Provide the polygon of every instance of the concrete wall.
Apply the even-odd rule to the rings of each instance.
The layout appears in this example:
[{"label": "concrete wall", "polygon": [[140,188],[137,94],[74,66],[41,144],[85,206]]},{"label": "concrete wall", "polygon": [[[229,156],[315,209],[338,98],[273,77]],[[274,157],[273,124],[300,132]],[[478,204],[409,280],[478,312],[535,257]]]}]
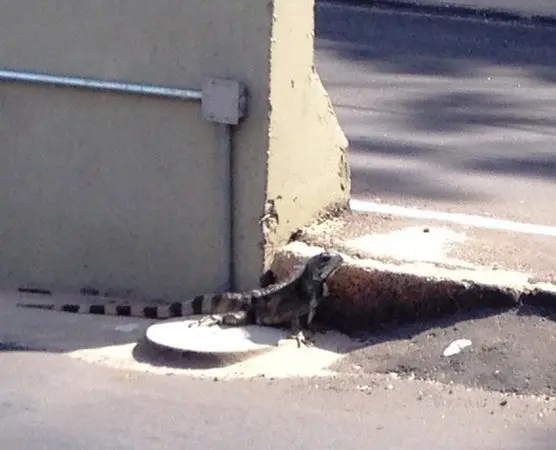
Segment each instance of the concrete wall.
[{"label": "concrete wall", "polygon": [[277,245],[283,244],[293,230],[306,225],[324,212],[344,207],[349,198],[350,182],[347,152],[348,142],[340,127],[328,96],[316,72],[314,64],[314,2],[310,0],[291,1],[285,0],[275,0],[273,13],[274,23],[271,44],[270,102],[272,109],[269,148],[269,171],[267,199],[275,205],[275,217],[267,225],[268,261]]},{"label": "concrete wall", "polygon": [[[229,225],[227,220],[228,178],[219,128],[201,118],[199,104],[193,103],[0,83],[0,255],[0,286],[7,287],[26,285],[69,291],[91,286],[103,292],[152,298],[162,296],[173,299],[223,288],[228,274]],[[198,0],[136,0],[75,2],[67,0],[52,0],[46,4],[23,0],[0,5],[0,68],[7,68],[201,88],[205,76],[230,77],[246,83],[250,93],[249,116],[238,128],[235,137],[235,190],[234,235],[237,288],[251,287],[273,252],[297,227],[311,222],[323,209],[347,204],[349,185],[345,149],[347,144],[313,67],[312,1]],[[265,211],[272,212],[261,224]]]}]

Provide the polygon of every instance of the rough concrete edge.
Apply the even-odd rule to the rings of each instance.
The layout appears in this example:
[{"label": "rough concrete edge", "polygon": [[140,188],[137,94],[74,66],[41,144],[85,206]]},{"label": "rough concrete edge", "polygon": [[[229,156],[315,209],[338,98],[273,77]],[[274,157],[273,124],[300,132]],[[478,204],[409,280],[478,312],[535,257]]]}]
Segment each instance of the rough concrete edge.
[{"label": "rough concrete edge", "polygon": [[[375,261],[379,261],[384,263],[420,265],[433,265],[438,268],[459,270],[465,268],[476,270],[483,270],[489,268],[489,266],[482,266],[476,263],[465,263],[465,261],[446,260],[442,261],[434,260],[421,261],[414,258],[406,258],[402,256],[397,256],[385,254],[370,255],[365,251],[347,242],[341,231],[346,221],[350,220],[353,216],[334,216],[336,217],[326,218],[320,222],[316,222],[305,228],[297,230],[288,243],[296,241],[305,243],[310,246],[333,248],[337,251],[344,253],[354,258],[359,259],[373,258]],[[348,210],[349,214],[360,214],[360,212]],[[519,276],[527,276],[520,273]],[[324,224],[324,228],[320,227]]]},{"label": "rough concrete edge", "polygon": [[[307,231],[307,227],[320,225],[328,221],[341,218],[344,213],[351,211],[349,203],[349,196],[344,199],[331,201],[327,206],[323,208],[314,216],[301,227],[294,229],[288,238],[285,244],[289,244],[293,242],[297,242]],[[283,248],[277,248],[275,252],[280,252]]]},{"label": "rough concrete edge", "polygon": [[[372,326],[397,325],[446,316],[478,309],[494,308],[507,309],[534,306],[556,311],[556,286],[548,283],[534,283],[517,279],[514,284],[496,282],[496,278],[502,271],[492,271],[493,283],[487,282],[473,270],[452,270],[428,266],[421,267],[416,272],[414,264],[391,264],[371,259],[357,259],[344,254],[345,263],[329,281],[330,297],[320,305],[316,320],[344,332],[348,333]],[[292,242],[279,250],[271,267],[279,278],[284,276],[295,266],[323,249],[300,242]]]},{"label": "rough concrete edge", "polygon": [[504,22],[518,23],[524,25],[532,25],[550,27],[556,27],[556,14],[552,15],[527,13],[503,8],[484,8],[469,6],[464,6],[453,4],[435,5],[428,3],[417,3],[416,1],[400,0],[317,0],[317,5],[321,3],[344,4],[369,7],[380,9],[402,12],[410,12],[460,18],[488,20]]}]

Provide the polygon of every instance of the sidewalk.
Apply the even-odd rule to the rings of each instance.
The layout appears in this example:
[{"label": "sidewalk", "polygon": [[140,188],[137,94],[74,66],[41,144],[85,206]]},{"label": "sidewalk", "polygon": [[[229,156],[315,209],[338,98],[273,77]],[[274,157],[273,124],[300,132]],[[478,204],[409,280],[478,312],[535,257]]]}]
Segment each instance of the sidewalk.
[{"label": "sidewalk", "polygon": [[[482,222],[478,220],[473,224],[435,218],[361,211],[362,206],[353,201],[360,211],[345,212],[342,216],[312,226],[297,233],[296,240],[283,248],[276,258],[272,269],[281,278],[292,269],[293,265],[324,248],[333,248],[346,255],[346,263],[329,282],[331,298],[320,306],[318,315],[320,319],[337,327],[341,331],[349,332],[378,325],[396,325],[485,308],[504,310],[526,307],[556,308],[556,227],[541,227],[513,222],[513,228],[505,221]],[[462,214],[452,216],[461,219]]]},{"label": "sidewalk", "polygon": [[421,10],[424,12],[431,12],[435,9],[439,12],[443,12],[463,15],[467,16],[479,12],[483,15],[492,15],[495,17],[512,19],[512,16],[517,16],[529,18],[534,17],[541,17],[556,20],[556,4],[551,0],[533,0],[529,1],[519,0],[333,0],[334,2],[407,9],[412,9]]}]

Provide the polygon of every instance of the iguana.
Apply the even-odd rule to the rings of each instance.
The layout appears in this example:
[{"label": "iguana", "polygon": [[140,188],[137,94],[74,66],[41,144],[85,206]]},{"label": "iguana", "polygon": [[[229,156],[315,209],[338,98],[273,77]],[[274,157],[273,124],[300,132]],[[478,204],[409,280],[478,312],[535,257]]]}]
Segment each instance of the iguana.
[{"label": "iguana", "polygon": [[52,304],[18,303],[20,307],[45,309],[64,312],[139,317],[161,319],[197,315],[211,315],[191,324],[195,326],[220,324],[230,326],[241,326],[251,324],[270,326],[290,325],[291,337],[296,339],[298,346],[310,344],[302,332],[301,319],[307,315],[307,327],[310,327],[318,305],[322,299],[328,295],[327,280],[341,266],[343,259],[339,253],[324,251],[312,257],[305,263],[296,268],[290,276],[282,281],[276,282],[274,274],[268,270],[260,279],[261,288],[242,293],[221,293],[200,295],[191,300],[158,305],[150,304],[107,303],[67,304]]}]

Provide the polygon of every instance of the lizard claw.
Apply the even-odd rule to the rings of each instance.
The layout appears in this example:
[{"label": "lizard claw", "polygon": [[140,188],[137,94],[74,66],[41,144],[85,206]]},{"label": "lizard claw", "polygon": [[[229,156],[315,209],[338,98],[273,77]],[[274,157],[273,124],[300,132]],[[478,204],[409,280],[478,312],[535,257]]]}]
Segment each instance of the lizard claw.
[{"label": "lizard claw", "polygon": [[312,347],[315,345],[313,341],[306,337],[302,331],[298,331],[300,332],[294,333],[280,340],[278,345],[282,345],[281,342],[284,343],[287,341],[295,340],[296,344],[297,344],[297,348],[301,348],[302,346],[307,347]]},{"label": "lizard claw", "polygon": [[306,337],[302,331],[300,331],[293,336],[291,337],[295,339],[297,343],[297,348],[301,348],[302,345],[306,347],[312,347],[315,345],[313,341]]},{"label": "lizard claw", "polygon": [[306,347],[314,347],[315,345],[313,341],[307,338],[302,338],[304,339],[297,339],[297,344],[298,348],[301,348],[302,345]]}]

